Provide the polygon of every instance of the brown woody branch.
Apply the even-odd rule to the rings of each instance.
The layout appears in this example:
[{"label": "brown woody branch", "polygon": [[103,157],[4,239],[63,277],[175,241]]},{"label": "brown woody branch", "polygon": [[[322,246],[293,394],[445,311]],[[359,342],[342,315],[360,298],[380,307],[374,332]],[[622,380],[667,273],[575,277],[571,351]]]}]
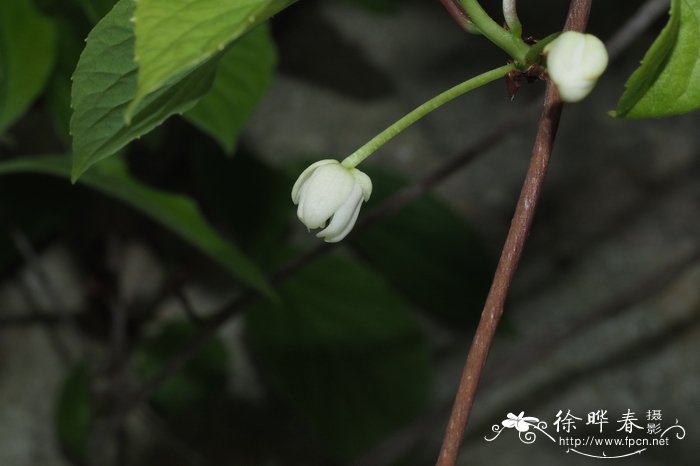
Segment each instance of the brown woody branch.
[{"label": "brown woody branch", "polygon": [[[561,114],[562,104],[555,86],[548,81],[544,104],[532,153],[531,161],[499,262],[465,365],[436,466],[455,466],[461,443],[474,401],[476,392],[497,327],[502,315],[509,288],[520,260],[525,243],[531,228],[551,154]],[[572,0],[564,30],[572,30],[583,31],[587,24],[592,0]]]}]

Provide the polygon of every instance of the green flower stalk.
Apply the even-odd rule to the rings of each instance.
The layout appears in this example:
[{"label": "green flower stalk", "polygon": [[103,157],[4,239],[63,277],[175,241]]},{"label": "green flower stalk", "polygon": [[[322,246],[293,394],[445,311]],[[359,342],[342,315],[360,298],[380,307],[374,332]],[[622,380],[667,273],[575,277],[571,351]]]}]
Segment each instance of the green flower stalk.
[{"label": "green flower stalk", "polygon": [[[492,42],[506,52],[517,62],[524,66],[526,63],[526,57],[530,47],[517,35],[507,31],[492,19],[483,9],[477,0],[459,0],[469,18],[480,32]],[[514,12],[514,5],[508,12],[508,17],[512,22],[517,16]],[[511,1],[503,3],[505,8],[505,3],[515,3]],[[516,27],[520,24],[518,20]],[[504,15],[507,13],[504,8]]]},{"label": "green flower stalk", "polygon": [[516,0],[503,0],[503,12],[504,18],[512,36],[520,38],[522,34],[522,25],[520,21],[517,13]]},{"label": "green flower stalk", "polygon": [[386,143],[411,125],[432,111],[464,94],[503,77],[515,69],[515,65],[508,64],[477,76],[461,83],[445,91],[419,106],[373,138],[342,161],[343,166],[353,168]]},{"label": "green flower stalk", "polygon": [[357,220],[362,203],[368,200],[372,191],[372,182],[368,176],[356,168],[358,164],[409,126],[432,111],[457,97],[502,77],[515,69],[515,65],[509,64],[487,72],[466,81],[442,93],[421,105],[383,131],[341,162],[329,159],[316,162],[303,171],[295,183],[291,195],[293,203],[298,205],[297,214],[300,221],[309,229],[324,228],[316,234],[327,242],[338,242],[347,236]]}]

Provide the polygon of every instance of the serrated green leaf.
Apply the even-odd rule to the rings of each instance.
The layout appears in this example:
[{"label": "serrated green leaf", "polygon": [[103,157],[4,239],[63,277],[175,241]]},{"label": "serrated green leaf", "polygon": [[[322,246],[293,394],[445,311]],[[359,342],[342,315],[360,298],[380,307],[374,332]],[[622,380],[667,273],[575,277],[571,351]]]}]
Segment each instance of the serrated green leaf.
[{"label": "serrated green leaf", "polygon": [[52,22],[37,11],[31,0],[1,0],[0,5],[0,136],[16,119],[21,116],[43,89],[53,66],[55,47],[55,30]]},{"label": "serrated green leaf", "polygon": [[284,306],[258,305],[246,312],[246,322],[251,344],[260,363],[263,375],[277,394],[289,403],[296,412],[313,426],[333,457],[345,461],[365,450],[387,434],[421,413],[428,398],[431,376],[428,348],[409,307],[389,289],[380,277],[351,260],[327,256],[306,267],[285,282],[281,289]]},{"label": "serrated green leaf", "polygon": [[136,109],[142,98],[160,88],[175,77],[198,67],[222,51],[230,44],[255,26],[264,21],[296,0],[139,0],[134,18],[136,33],[136,59],[139,65],[138,90],[129,111]]},{"label": "serrated green leaf", "polygon": [[[275,293],[258,267],[234,244],[223,239],[211,226],[200,212],[196,204],[187,197],[156,190],[141,183],[130,176],[121,162],[113,158],[110,163],[101,164],[98,168],[81,177],[81,183],[132,206],[147,215],[179,236],[228,270],[233,276],[270,298],[276,299]],[[70,162],[68,157],[60,156],[43,156],[11,160],[0,164],[0,175],[18,173],[39,173],[70,178]]]},{"label": "serrated green leaf", "polygon": [[226,153],[232,153],[235,148],[239,133],[270,85],[277,60],[275,47],[267,25],[263,24],[240,39],[221,57],[213,85],[205,97],[193,108],[185,114],[185,118],[217,140]]},{"label": "serrated green leaf", "polygon": [[191,73],[171,77],[170,81],[144,98],[133,113],[129,122],[125,121],[125,111],[136,95],[137,81],[137,69],[134,59],[134,35],[132,19],[134,8],[134,0],[120,0],[115,6],[92,30],[73,76],[71,132],[73,137],[73,166],[71,178],[74,182],[93,164],[113,154],[132,140],[145,134],[163,122],[171,115],[189,110],[210,88],[216,68],[216,57],[199,67]]},{"label": "serrated green leaf", "polygon": [[54,423],[57,435],[63,449],[70,457],[79,462],[85,459],[89,437],[92,427],[94,416],[90,387],[90,380],[88,371],[85,365],[81,364],[70,371],[65,380],[56,400],[54,414]]},{"label": "serrated green leaf", "polygon": [[672,0],[669,22],[647,52],[640,67],[634,72],[626,84],[626,90],[618,103],[617,109],[612,115],[632,119],[670,116],[686,113],[700,108],[700,0]]}]

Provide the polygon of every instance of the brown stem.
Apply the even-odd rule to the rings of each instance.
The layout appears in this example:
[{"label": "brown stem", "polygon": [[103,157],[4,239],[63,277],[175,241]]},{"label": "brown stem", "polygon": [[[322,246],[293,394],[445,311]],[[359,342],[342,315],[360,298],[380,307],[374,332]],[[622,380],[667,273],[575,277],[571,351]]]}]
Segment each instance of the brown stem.
[{"label": "brown stem", "polygon": [[475,27],[471,21],[468,15],[465,11],[461,5],[457,0],[439,0],[452,17],[459,25],[463,29],[468,32],[473,33],[475,32]]},{"label": "brown stem", "polygon": [[[471,347],[469,351],[437,462],[437,466],[455,466],[463,436],[470,415],[477,389],[498,324],[502,315],[509,288],[521,257],[525,242],[530,232],[552,150],[561,114],[562,104],[555,86],[548,81],[544,104],[534,145],[530,164],[492,284]],[[571,0],[570,7],[564,30],[572,30],[583,31],[588,21],[592,0]]]}]

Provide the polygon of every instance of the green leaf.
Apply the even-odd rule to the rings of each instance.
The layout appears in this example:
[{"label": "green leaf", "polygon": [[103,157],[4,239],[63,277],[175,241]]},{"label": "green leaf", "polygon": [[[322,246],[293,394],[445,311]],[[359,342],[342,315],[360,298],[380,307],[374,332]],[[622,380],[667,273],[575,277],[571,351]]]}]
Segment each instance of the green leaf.
[{"label": "green leaf", "polygon": [[34,6],[31,0],[1,0],[0,5],[0,136],[18,118],[22,115],[44,88],[53,66],[55,47],[55,31],[52,22],[40,14]]},{"label": "green leaf", "polygon": [[110,11],[116,2],[116,0],[78,0],[88,18],[93,24],[97,22]]},{"label": "green leaf", "polygon": [[[452,325],[464,328],[478,321],[495,267],[495,260],[488,255],[474,230],[441,201],[431,196],[424,196],[395,214],[389,216],[379,223],[350,235],[348,239],[360,256],[408,298],[432,316]],[[379,202],[403,187],[405,183],[385,173],[373,171],[369,174],[374,182],[373,202]]]},{"label": "green leaf", "polygon": [[221,57],[213,85],[205,97],[193,108],[184,115],[188,120],[216,139],[225,151],[230,154],[235,148],[239,133],[270,85],[277,61],[275,47],[267,25],[261,25],[234,43]]},{"label": "green leaf", "polygon": [[74,182],[93,164],[113,154],[135,138],[147,133],[175,113],[182,113],[190,109],[209,89],[213,80],[216,66],[216,57],[201,66],[190,74],[175,76],[161,87],[144,98],[134,111],[128,124],[124,116],[128,106],[135,96],[137,83],[137,69],[134,59],[134,35],[132,19],[134,8],[133,0],[120,0],[90,33],[73,77],[72,98],[73,113],[70,124],[73,137],[73,166],[71,178]]},{"label": "green leaf", "polygon": [[641,65],[632,75],[625,86],[626,90],[618,103],[617,109],[612,115],[633,119],[670,116],[689,112],[700,108],[700,0],[672,0],[670,18],[668,23],[646,54]]},{"label": "green leaf", "polygon": [[[228,372],[228,355],[222,342],[216,338],[212,338],[185,367],[161,386],[154,396],[154,401],[162,408],[172,412],[177,412],[207,400],[226,391]],[[177,351],[190,340],[196,329],[193,325],[187,322],[170,322],[165,325],[157,335],[143,341],[134,351],[134,369],[145,380],[150,380]]]},{"label": "green leaf", "polygon": [[[225,232],[229,232],[257,263],[271,272],[276,261],[287,242],[291,213],[289,199],[289,191],[291,184],[286,176],[246,151],[241,149],[235,157],[224,157],[221,151],[214,143],[199,134],[189,138],[187,149],[192,156],[190,160],[195,192],[209,218]],[[256,192],[255,202],[250,202],[250,192]]]},{"label": "green leaf", "polygon": [[58,16],[54,20],[57,31],[57,42],[58,48],[55,67],[47,87],[46,96],[47,108],[52,118],[56,133],[67,146],[71,144],[70,129],[70,120],[72,112],[71,105],[71,76],[84,46],[84,36],[74,22]]},{"label": "green leaf", "polygon": [[195,69],[221,52],[230,44],[251,29],[294,2],[293,0],[138,0],[134,19],[136,32],[136,59],[139,65],[138,90],[130,111],[136,108],[144,97],[165,85],[177,76]]},{"label": "green leaf", "polygon": [[80,461],[85,459],[89,437],[92,427],[94,414],[90,389],[90,380],[88,371],[85,365],[81,364],[69,372],[59,393],[55,405],[54,420],[57,436],[65,452],[75,460]]},{"label": "green leaf", "polygon": [[426,406],[431,378],[428,348],[417,324],[407,305],[388,288],[380,276],[349,260],[331,256],[326,256],[306,267],[285,282],[281,289],[284,306],[262,304],[250,309],[246,314],[249,337],[264,376],[279,396],[286,400],[297,413],[314,427],[330,454],[341,460],[347,460],[365,450],[387,434],[419,415]]},{"label": "green leaf", "polygon": [[[235,277],[268,297],[275,299],[276,295],[259,268],[234,244],[223,239],[208,223],[192,200],[184,196],[168,193],[151,188],[132,178],[119,160],[115,159],[109,163],[105,163],[81,178],[81,183],[128,204],[152,218],[188,242],[225,268]],[[66,177],[70,176],[69,158],[62,156],[44,156],[16,159],[0,164],[0,175],[18,173],[38,173]]]}]

